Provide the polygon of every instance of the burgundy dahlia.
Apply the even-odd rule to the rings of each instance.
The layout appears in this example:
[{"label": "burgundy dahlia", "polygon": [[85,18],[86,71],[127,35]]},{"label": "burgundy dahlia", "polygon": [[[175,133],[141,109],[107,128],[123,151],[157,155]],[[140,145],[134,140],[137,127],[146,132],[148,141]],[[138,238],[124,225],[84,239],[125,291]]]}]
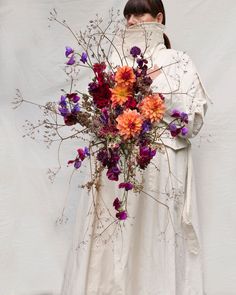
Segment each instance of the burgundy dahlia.
[{"label": "burgundy dahlia", "polygon": [[109,85],[107,83],[100,86],[98,86],[95,90],[91,92],[91,94],[93,97],[94,104],[100,109],[104,108],[105,107],[110,105],[111,101],[111,94],[112,96]]}]

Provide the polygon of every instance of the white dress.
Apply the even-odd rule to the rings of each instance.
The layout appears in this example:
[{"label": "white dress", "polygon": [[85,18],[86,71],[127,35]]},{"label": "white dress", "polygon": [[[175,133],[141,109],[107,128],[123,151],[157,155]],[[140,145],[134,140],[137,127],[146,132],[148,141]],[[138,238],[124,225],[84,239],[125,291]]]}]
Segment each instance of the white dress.
[{"label": "white dress", "polygon": [[[68,258],[61,295],[204,295],[203,286],[201,260],[201,252],[197,212],[197,206],[191,154],[191,146],[190,141],[180,137],[172,139],[167,133],[164,141],[165,151],[157,154],[142,176],[137,175],[144,183],[144,193],[136,194],[130,192],[128,202],[129,218],[124,222],[114,223],[114,211],[112,204],[115,197],[119,196],[118,184],[107,180],[106,176],[102,176],[99,191],[88,195],[85,190],[80,197],[74,234],[74,238]],[[163,43],[163,26],[156,23],[142,24],[127,30],[124,45],[124,54],[129,49],[130,45],[142,47],[142,32],[145,27],[145,34],[151,32],[149,45],[146,53],[152,63],[161,67],[161,73],[154,81],[152,85],[154,92],[164,93],[166,103],[169,115],[172,109],[176,108],[189,114],[189,138],[195,136],[201,128],[207,107],[207,97],[195,67],[186,53],[166,48]],[[171,117],[167,114],[163,120],[170,123]],[[118,58],[113,56],[114,63],[118,63]],[[131,64],[132,60],[127,57],[127,61]]]}]

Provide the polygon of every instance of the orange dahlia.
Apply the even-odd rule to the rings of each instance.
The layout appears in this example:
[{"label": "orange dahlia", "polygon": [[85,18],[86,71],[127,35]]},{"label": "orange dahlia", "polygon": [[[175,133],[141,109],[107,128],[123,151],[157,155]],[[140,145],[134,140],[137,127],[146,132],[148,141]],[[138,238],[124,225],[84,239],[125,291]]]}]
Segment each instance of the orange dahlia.
[{"label": "orange dahlia", "polygon": [[135,81],[135,75],[132,68],[127,66],[122,66],[124,67],[119,67],[115,75],[115,82],[116,80],[117,84],[120,84],[128,86],[132,85]]},{"label": "orange dahlia", "polygon": [[111,89],[112,95],[111,99],[112,101],[112,105],[114,106],[119,105],[123,105],[132,95],[132,93],[129,87],[126,87],[121,85],[117,85],[115,88]]},{"label": "orange dahlia", "polygon": [[127,139],[131,138],[140,133],[142,126],[143,121],[142,118],[141,114],[138,113],[137,110],[131,110],[129,109],[125,111],[120,115],[119,115],[117,119],[116,119],[118,123],[117,126],[118,131],[119,129],[119,134],[125,138],[123,139]]},{"label": "orange dahlia", "polygon": [[142,114],[144,118],[149,120],[153,123],[154,122],[158,122],[163,118],[165,111],[165,106],[164,102],[161,98],[159,94],[153,94],[155,95],[150,95],[144,98],[142,102],[140,103],[139,108],[141,114]]}]

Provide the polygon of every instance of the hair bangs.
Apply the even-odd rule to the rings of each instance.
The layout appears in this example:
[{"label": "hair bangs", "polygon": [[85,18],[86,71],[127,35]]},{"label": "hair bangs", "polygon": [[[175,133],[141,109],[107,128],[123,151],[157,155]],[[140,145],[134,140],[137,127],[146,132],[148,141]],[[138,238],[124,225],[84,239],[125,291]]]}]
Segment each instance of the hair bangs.
[{"label": "hair bangs", "polygon": [[152,14],[151,8],[147,0],[129,0],[125,6],[123,13],[124,17],[127,17],[128,15],[135,14],[140,15],[138,14],[148,13]]}]

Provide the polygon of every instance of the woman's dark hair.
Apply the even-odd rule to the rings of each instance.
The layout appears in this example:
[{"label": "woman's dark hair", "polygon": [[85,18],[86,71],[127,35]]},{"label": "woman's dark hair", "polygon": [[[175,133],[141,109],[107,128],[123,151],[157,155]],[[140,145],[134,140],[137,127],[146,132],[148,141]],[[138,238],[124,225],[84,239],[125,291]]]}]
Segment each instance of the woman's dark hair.
[{"label": "woman's dark hair", "polygon": [[[154,17],[156,17],[160,11],[163,15],[163,19],[162,23],[164,26],[166,22],[166,18],[164,6],[161,0],[129,0],[126,4],[124,8],[123,14],[126,19],[128,15],[134,14],[139,15],[145,13],[149,13]],[[170,40],[169,39],[166,34],[163,34],[164,39],[164,43],[167,48],[171,48]]]}]

